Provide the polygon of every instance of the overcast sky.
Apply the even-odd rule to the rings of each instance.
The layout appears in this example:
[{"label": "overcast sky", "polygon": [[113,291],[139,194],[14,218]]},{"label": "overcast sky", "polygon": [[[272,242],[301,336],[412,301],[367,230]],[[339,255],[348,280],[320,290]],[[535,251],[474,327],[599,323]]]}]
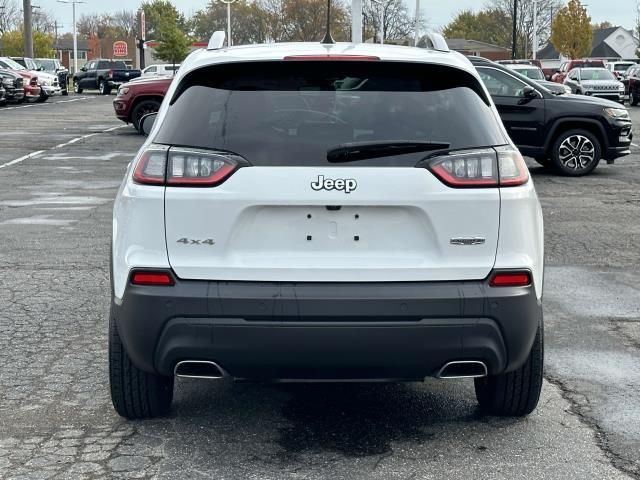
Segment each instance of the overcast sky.
[{"label": "overcast sky", "polygon": [[[635,0],[586,0],[585,3],[594,22],[609,21],[616,25],[621,25],[631,30],[635,22]],[[436,29],[445,25],[461,10],[469,8],[478,9],[484,5],[484,0],[421,0],[421,9],[431,28]],[[77,4],[77,16],[83,13],[102,12],[111,12],[123,9],[133,10],[137,8],[141,2],[137,0],[86,0],[85,4]],[[38,5],[52,13],[63,25],[62,31],[71,31],[72,9],[70,5],[59,3],[54,0],[32,0],[32,4]],[[174,0],[174,4],[187,15],[207,6],[207,0]],[[415,0],[406,0],[413,11],[415,5]]]}]

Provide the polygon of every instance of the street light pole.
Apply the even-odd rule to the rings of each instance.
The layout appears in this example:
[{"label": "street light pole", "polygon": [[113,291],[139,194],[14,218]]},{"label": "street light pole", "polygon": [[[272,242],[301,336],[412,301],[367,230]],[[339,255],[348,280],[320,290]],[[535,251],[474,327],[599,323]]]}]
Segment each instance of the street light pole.
[{"label": "street light pole", "polygon": [[537,4],[538,0],[533,0],[533,57],[534,61],[537,57],[538,45],[537,18]]},{"label": "street light pole", "polygon": [[380,6],[379,20],[380,28],[380,44],[384,44],[384,1],[376,0],[372,0],[372,1]]},{"label": "street light pole", "polygon": [[362,0],[352,0],[352,43],[361,43],[363,39],[362,28]]},{"label": "street light pole", "polygon": [[78,57],[77,38],[76,15],[76,3],[87,3],[83,0],[56,0],[60,3],[72,4],[72,10],[73,18],[72,22],[73,38],[74,65],[74,69],[73,73],[76,74],[78,70]]},{"label": "street light pole", "polygon": [[227,44],[228,46],[232,46],[232,36],[231,27],[231,9],[230,11],[231,4],[235,2],[235,0],[220,0],[227,5]]},{"label": "street light pole", "polygon": [[417,47],[419,39],[419,31],[420,9],[420,0],[416,0],[415,14],[414,41],[414,46]]}]

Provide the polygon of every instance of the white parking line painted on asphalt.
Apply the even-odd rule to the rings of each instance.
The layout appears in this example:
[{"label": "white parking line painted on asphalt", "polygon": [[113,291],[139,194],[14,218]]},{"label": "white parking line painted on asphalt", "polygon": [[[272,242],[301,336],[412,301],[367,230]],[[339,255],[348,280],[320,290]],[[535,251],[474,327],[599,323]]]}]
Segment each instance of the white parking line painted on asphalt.
[{"label": "white parking line painted on asphalt", "polygon": [[70,103],[89,99],[91,97],[82,97],[66,100],[62,100],[53,102],[33,103],[29,104],[3,108],[2,111],[6,111],[16,109],[32,108],[35,107],[53,105],[63,103]]},{"label": "white parking line painted on asphalt", "polygon": [[0,169],[2,169],[22,162],[26,160],[34,157],[38,155],[52,150],[56,150],[76,143],[80,141],[100,134],[105,133],[111,132],[123,128],[125,128],[129,125],[122,125],[120,126],[115,126],[99,132],[96,132],[77,137],[69,141],[55,146],[49,149],[32,152],[24,156],[0,165]]},{"label": "white parking line painted on asphalt", "polygon": [[44,149],[40,151],[32,152],[31,153],[19,158],[13,160],[9,162],[0,165],[0,169],[8,167],[16,164],[33,157],[39,154],[44,153]]}]

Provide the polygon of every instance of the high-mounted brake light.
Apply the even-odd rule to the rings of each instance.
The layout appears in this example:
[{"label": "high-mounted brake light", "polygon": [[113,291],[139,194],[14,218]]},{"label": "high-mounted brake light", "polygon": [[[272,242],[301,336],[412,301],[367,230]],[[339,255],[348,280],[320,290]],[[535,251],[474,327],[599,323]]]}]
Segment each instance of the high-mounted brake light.
[{"label": "high-mounted brake light", "polygon": [[527,167],[520,153],[510,148],[488,149],[454,152],[444,156],[434,158],[429,161],[428,167],[431,172],[445,184],[454,188],[472,188],[509,187],[522,185],[528,181],[529,176]]},{"label": "high-mounted brake light", "polygon": [[133,285],[150,286],[172,286],[176,284],[172,276],[168,272],[146,271],[134,271],[131,275],[131,282]]},{"label": "high-mounted brake light", "polygon": [[341,55],[322,54],[318,55],[293,55],[284,57],[284,60],[291,61],[380,61],[380,58],[376,56],[362,55]]},{"label": "high-mounted brake light", "polygon": [[219,153],[215,153],[193,149],[171,148],[160,146],[153,146],[140,154],[136,163],[132,179],[137,183],[147,185],[175,186],[188,187],[210,187],[218,185],[223,182],[233,174],[240,167],[236,156]]},{"label": "high-mounted brake light", "polygon": [[527,271],[506,271],[504,272],[495,272],[491,277],[489,284],[492,287],[519,287],[531,285],[531,274]]}]

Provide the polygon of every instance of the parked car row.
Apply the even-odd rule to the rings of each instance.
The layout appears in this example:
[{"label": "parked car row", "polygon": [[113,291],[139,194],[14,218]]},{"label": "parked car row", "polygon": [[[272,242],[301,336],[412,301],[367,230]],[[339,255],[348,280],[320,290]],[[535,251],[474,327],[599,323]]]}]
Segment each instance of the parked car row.
[{"label": "parked car row", "polygon": [[67,71],[56,59],[33,59],[26,57],[0,57],[0,75],[4,91],[4,97],[0,100],[0,104],[7,103],[21,103],[25,101],[44,102],[51,96],[67,94]]}]

